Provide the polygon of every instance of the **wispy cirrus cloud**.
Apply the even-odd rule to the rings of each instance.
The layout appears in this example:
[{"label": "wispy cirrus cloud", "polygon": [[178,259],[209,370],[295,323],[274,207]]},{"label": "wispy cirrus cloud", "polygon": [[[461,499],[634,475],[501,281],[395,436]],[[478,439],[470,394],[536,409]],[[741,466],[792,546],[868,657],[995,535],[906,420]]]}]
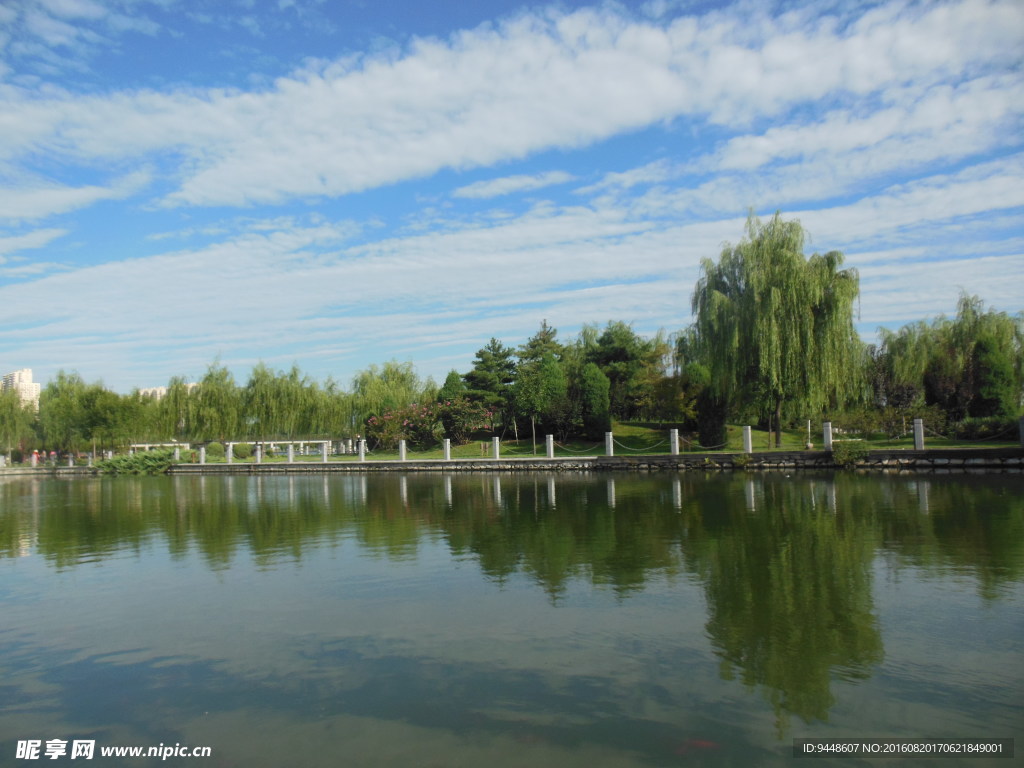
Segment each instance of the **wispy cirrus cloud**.
[{"label": "wispy cirrus cloud", "polygon": [[453,197],[480,199],[492,198],[517,192],[530,191],[554,185],[568,183],[576,178],[568,173],[560,171],[551,171],[545,173],[530,175],[516,175],[478,182],[455,189],[452,193]]},{"label": "wispy cirrus cloud", "polygon": [[0,236],[0,262],[5,255],[24,250],[42,248],[54,240],[67,234],[67,230],[51,228],[36,230],[21,235],[5,236]]}]

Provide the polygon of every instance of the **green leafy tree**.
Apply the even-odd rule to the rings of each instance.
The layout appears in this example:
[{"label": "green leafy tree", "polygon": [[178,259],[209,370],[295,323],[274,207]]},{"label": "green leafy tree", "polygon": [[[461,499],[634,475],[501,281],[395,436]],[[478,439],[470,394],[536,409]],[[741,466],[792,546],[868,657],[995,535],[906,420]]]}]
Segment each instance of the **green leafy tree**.
[{"label": "green leafy tree", "polygon": [[876,366],[881,370],[882,404],[903,407],[925,405],[939,407],[951,421],[957,422],[968,416],[995,416],[1011,418],[1019,413],[1024,384],[1024,316],[1011,317],[1005,313],[985,309],[983,301],[977,297],[961,294],[956,319],[940,316],[931,322],[921,321],[909,324],[895,332],[881,329],[882,343],[876,355]]},{"label": "green leafy tree", "polygon": [[608,378],[595,363],[588,363],[582,368],[579,386],[579,392],[582,423],[585,436],[591,439],[599,439],[607,432],[611,430],[610,387],[610,382]]},{"label": "green leafy tree", "polygon": [[218,362],[214,362],[209,367],[193,393],[195,401],[193,412],[193,435],[200,440],[216,439],[222,442],[239,434],[241,427],[242,398],[233,376],[228,369]]},{"label": "green leafy tree", "polygon": [[537,360],[528,359],[521,362],[517,369],[516,379],[513,386],[513,401],[517,415],[529,416],[533,449],[536,454],[536,426],[538,419],[545,429],[564,439],[570,420],[570,412],[567,379],[562,367],[551,352],[546,352]]},{"label": "green leafy tree", "polygon": [[31,404],[23,404],[20,395],[15,389],[0,390],[0,445],[4,446],[7,454],[11,455],[15,448],[23,450],[27,441],[32,438],[35,415]]},{"label": "green leafy tree", "polygon": [[840,270],[844,257],[838,250],[805,258],[803,252],[805,233],[798,220],[784,221],[778,212],[765,224],[751,214],[746,223],[746,236],[737,246],[725,246],[717,263],[705,258],[692,300],[697,337],[710,371],[710,386],[714,394],[729,401],[756,401],[767,411],[776,430],[776,446],[781,446],[781,427],[784,405],[789,404],[794,412],[816,412],[849,398],[860,373],[860,343],[853,324],[853,305],[859,294],[859,278],[855,269]]},{"label": "green leafy tree", "polygon": [[80,375],[74,372],[69,373],[62,370],[57,373],[56,378],[48,382],[40,394],[39,418],[44,444],[49,448],[63,451],[76,449],[84,445],[87,437],[87,428],[85,414],[85,395],[87,387]]},{"label": "green leafy tree", "polygon": [[372,416],[380,416],[389,411],[393,411],[411,404],[433,398],[424,398],[424,385],[420,380],[411,362],[400,363],[392,360],[379,367],[373,364],[367,369],[356,374],[353,380],[353,406],[359,423],[364,423]]},{"label": "green leafy tree", "polygon": [[[512,385],[515,379],[514,351],[494,338],[485,346],[476,352],[472,369],[464,376],[470,400],[480,403],[494,415],[500,415],[504,423],[510,420],[511,411]],[[494,432],[495,426],[492,420],[491,428]]]},{"label": "green leafy tree", "polygon": [[658,394],[666,374],[666,361],[670,356],[672,349],[661,333],[650,339],[646,339],[637,334],[629,324],[619,321],[611,321],[599,335],[587,347],[587,358],[598,365],[610,381],[611,416],[623,420],[651,417],[662,408]]}]

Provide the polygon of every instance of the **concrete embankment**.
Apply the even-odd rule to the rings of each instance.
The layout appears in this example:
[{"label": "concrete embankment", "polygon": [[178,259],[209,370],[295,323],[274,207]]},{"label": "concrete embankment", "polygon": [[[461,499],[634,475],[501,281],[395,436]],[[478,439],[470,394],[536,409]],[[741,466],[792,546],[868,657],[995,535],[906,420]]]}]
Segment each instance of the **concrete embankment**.
[{"label": "concrete embankment", "polygon": [[[541,471],[715,471],[737,469],[765,470],[834,469],[836,465],[831,451],[794,451],[744,454],[690,453],[677,455],[601,456],[544,458],[464,459],[442,460],[385,460],[277,463],[179,464],[168,470],[172,474],[312,474],[346,472],[496,472]],[[932,450],[886,450],[872,451],[856,464],[856,468],[885,470],[911,470],[915,471],[976,469],[1024,471],[1024,448],[998,448],[994,449]]]},{"label": "concrete embankment", "polygon": [[[473,472],[576,471],[655,471],[798,470],[833,469],[837,467],[831,451],[792,451],[755,453],[688,453],[676,455],[593,456],[548,458],[534,457],[523,458],[430,460],[423,459],[310,462],[245,462],[172,465],[167,474],[240,475],[279,475],[366,472]],[[856,464],[856,469],[869,470],[935,471],[994,470],[1024,472],[1024,448],[992,448],[986,449],[898,450],[873,450]],[[0,476],[70,477],[97,474],[92,467],[50,467],[0,467]]]}]

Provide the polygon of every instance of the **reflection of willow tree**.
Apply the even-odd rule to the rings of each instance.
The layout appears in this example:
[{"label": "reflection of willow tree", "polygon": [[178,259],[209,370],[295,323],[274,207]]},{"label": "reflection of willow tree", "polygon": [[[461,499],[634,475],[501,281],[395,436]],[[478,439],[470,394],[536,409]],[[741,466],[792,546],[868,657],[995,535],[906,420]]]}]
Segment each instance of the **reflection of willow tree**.
[{"label": "reflection of willow tree", "polygon": [[709,611],[708,631],[720,660],[724,679],[740,678],[747,686],[762,686],[774,709],[781,738],[790,712],[808,721],[827,718],[833,699],[830,685],[833,673],[849,679],[863,678],[883,657],[882,641],[872,609],[871,568],[878,525],[865,508],[851,508],[846,501],[835,515],[828,509],[828,488],[772,476],[756,480],[755,509],[751,512],[743,502],[722,505],[720,495],[698,498],[698,504],[688,507],[692,530],[686,549],[688,563],[704,579]]}]

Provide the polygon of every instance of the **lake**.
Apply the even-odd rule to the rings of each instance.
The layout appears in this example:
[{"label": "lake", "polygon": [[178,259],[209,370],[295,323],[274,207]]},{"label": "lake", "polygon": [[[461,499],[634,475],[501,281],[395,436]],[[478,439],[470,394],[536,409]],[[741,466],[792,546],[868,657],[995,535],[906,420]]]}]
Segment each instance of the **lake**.
[{"label": "lake", "polygon": [[[32,765],[17,751],[36,739],[43,761],[48,740],[66,740],[70,764],[73,741],[95,742],[94,765],[311,766],[790,766],[794,739],[1002,739],[1024,736],[1024,474],[743,473],[679,474],[395,474],[253,477],[0,478],[0,765]],[[101,747],[210,747],[209,758],[104,758]],[[938,761],[942,766],[1014,764],[975,756]],[[858,757],[823,757],[807,765],[875,765]],[[936,765],[933,758],[903,758],[884,765]]]}]

